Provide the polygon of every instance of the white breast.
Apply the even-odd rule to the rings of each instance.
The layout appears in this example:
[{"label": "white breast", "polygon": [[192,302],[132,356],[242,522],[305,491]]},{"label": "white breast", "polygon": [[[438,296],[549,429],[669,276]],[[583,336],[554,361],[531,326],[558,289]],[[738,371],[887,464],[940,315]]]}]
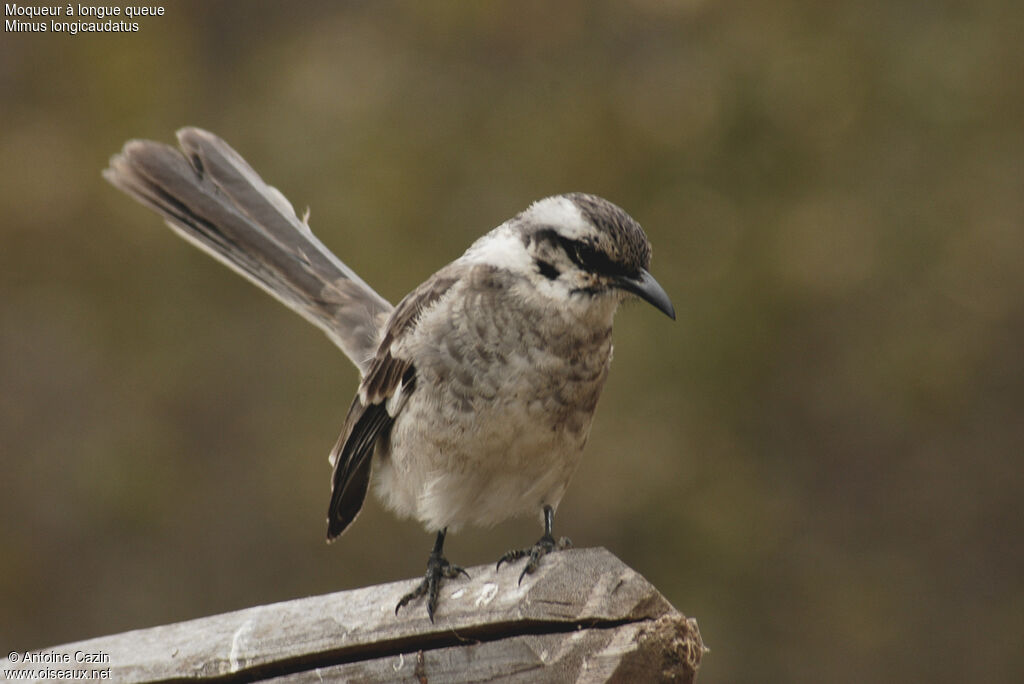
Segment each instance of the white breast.
[{"label": "white breast", "polygon": [[[565,312],[531,311],[521,306],[508,306],[508,275],[484,269],[456,287],[444,306],[426,313],[399,353],[415,360],[416,387],[393,424],[388,443],[378,450],[376,462],[377,492],[384,504],[399,514],[418,518],[429,530],[456,529],[463,524],[492,525],[513,516],[538,513],[544,505],[557,506],[580,459],[611,357],[610,316],[598,334],[585,330]],[[482,283],[479,278],[506,278],[498,282]]]}]

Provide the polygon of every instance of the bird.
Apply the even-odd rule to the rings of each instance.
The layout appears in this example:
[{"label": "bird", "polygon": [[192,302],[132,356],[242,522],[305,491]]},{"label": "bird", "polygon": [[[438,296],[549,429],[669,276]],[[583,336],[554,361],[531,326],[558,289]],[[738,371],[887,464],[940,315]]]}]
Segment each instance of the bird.
[{"label": "bird", "polygon": [[360,383],[329,457],[332,473],[326,539],[335,541],[358,517],[371,484],[383,505],[401,517],[417,519],[435,537],[422,580],[398,602],[394,612],[425,596],[428,618],[434,620],[443,581],[469,574],[444,556],[445,535],[466,525],[491,526],[513,517],[539,513],[544,532],[535,544],[503,553],[496,567],[526,559],[518,581],[537,570],[544,556],[571,546],[569,539],[553,537],[553,516],[581,459],[612,358],[612,323],[620,303],[638,297],[674,320],[676,313],[667,293],[650,273],[651,245],[641,226],[620,207],[595,195],[576,192],[542,198],[475,240],[462,255],[436,272],[393,306],[320,242],[310,228],[308,210],[301,219],[283,193],[267,183],[222,138],[200,128],[186,127],[177,132],[178,147],[147,140],[128,140],[102,173],[107,182],[158,213],[179,236],[215,257],[322,329],[360,371]]}]

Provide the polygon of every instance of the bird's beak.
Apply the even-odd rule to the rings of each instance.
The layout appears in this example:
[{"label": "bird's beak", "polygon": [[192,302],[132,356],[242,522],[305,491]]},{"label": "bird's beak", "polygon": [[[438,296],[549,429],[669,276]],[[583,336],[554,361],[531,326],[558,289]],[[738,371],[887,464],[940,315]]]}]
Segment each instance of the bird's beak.
[{"label": "bird's beak", "polygon": [[617,285],[622,289],[632,293],[654,306],[675,321],[675,313],[674,308],[666,292],[650,273],[642,268],[639,275],[631,277],[622,276],[617,279]]}]

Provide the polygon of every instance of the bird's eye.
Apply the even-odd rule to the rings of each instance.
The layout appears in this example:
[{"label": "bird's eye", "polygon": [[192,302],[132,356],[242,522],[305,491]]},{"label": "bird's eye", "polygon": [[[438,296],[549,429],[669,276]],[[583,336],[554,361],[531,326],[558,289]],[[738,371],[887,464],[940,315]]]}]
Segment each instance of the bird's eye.
[{"label": "bird's eye", "polygon": [[561,244],[568,257],[581,269],[593,273],[608,275],[617,275],[626,271],[622,265],[615,262],[606,254],[583,241],[563,238]]},{"label": "bird's eye", "polygon": [[586,256],[584,251],[585,247],[582,242],[565,238],[559,238],[562,247],[568,257],[579,267],[585,270],[589,270],[586,260]]}]

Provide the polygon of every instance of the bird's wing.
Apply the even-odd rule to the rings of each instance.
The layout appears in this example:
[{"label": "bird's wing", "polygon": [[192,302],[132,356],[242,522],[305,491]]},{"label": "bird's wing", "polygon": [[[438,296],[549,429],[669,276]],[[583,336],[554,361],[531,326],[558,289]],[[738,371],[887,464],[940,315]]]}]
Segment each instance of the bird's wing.
[{"label": "bird's wing", "polygon": [[381,330],[393,307],[323,245],[279,190],[265,183],[238,153],[217,136],[198,128],[183,128],[176,133],[181,149],[151,141],[137,140],[128,141],[121,152],[113,156],[103,175],[111,184],[162,215],[174,232],[232,268],[325,331],[365,375],[379,343]]},{"label": "bird's wing", "polygon": [[413,331],[422,313],[447,293],[459,278],[444,269],[425,282],[401,301],[389,320],[381,343],[347,415],[343,430],[330,456],[333,467],[332,494],[328,514],[328,541],[336,538],[352,523],[362,506],[368,488],[371,459],[379,439],[386,438],[395,419],[416,385],[416,369],[411,361],[393,355],[394,342]]}]

